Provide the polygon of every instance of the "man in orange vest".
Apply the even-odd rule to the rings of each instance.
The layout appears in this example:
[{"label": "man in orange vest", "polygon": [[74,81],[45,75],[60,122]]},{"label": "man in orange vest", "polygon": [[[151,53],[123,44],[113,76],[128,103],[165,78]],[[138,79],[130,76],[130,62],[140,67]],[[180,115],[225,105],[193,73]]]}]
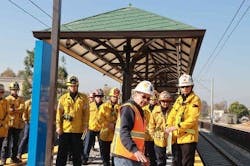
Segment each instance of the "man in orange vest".
[{"label": "man in orange vest", "polygon": [[120,110],[118,113],[118,118],[116,124],[114,137],[111,146],[111,151],[114,158],[114,164],[116,165],[137,166],[141,166],[142,164],[147,162],[147,158],[144,154],[144,137],[145,133],[144,114],[142,108],[149,103],[150,97],[153,93],[154,89],[152,85],[149,81],[141,81],[136,87],[133,91],[132,95],[132,99],[122,105]]}]

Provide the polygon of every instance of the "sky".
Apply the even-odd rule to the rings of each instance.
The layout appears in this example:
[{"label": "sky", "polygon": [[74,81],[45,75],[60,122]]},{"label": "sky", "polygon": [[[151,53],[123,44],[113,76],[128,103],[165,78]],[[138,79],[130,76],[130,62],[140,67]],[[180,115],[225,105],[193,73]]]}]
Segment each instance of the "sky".
[{"label": "sky", "polygon": [[[130,4],[135,7],[194,26],[199,29],[205,29],[206,31],[201,47],[193,74],[194,81],[195,85],[194,90],[199,96],[209,104],[211,99],[211,82],[213,82],[214,103],[218,103],[223,101],[227,101],[228,105],[236,101],[250,108],[250,77],[248,73],[250,70],[250,57],[249,53],[250,43],[250,0],[219,0],[221,1],[213,0],[191,0],[187,1],[175,0],[111,0],[62,0],[61,19],[61,23],[66,23],[83,18],[110,11],[126,7]],[[51,18],[33,5],[34,4],[38,5],[41,9],[52,15],[53,0],[1,0],[0,11],[0,38],[0,73],[9,68],[13,69],[16,73],[20,70],[24,70],[23,60],[26,55],[26,50],[32,50],[35,46],[35,39],[31,31],[42,30],[51,26],[52,22]],[[78,76],[80,81],[80,91],[89,92],[97,88],[101,88],[106,84],[110,87],[114,86],[121,88],[120,84],[108,77],[101,74],[82,63],[60,52],[60,56],[65,56],[66,60],[66,67],[69,74]],[[231,26],[222,40],[221,39],[225,31],[231,22]],[[12,1],[24,9],[25,12],[11,3]],[[234,20],[235,11],[239,11]],[[32,17],[38,18],[41,22],[38,21]]]}]

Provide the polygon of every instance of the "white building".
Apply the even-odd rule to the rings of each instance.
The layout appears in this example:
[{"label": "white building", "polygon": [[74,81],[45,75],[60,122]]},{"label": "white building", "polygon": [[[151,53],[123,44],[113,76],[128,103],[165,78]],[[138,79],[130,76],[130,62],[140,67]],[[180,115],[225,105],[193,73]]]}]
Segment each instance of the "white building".
[{"label": "white building", "polygon": [[20,89],[20,94],[18,94],[22,96],[22,90],[24,79],[23,79],[19,77],[0,77],[0,83],[4,85],[5,89],[5,95],[8,95],[9,93],[9,84],[12,82],[17,81],[19,83]]}]

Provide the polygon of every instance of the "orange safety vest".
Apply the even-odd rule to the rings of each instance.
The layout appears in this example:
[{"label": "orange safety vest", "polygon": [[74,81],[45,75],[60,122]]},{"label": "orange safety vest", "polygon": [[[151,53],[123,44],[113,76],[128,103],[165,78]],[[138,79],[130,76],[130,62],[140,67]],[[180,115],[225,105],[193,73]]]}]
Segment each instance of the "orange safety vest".
[{"label": "orange safety vest", "polygon": [[[133,128],[130,133],[131,135],[132,140],[134,141],[139,151],[143,152],[144,154],[144,144],[145,130],[145,126],[144,121],[140,114],[139,110],[135,106],[130,103],[127,103],[122,106],[130,106],[134,112],[135,114],[135,119]],[[111,152],[116,155],[118,156],[122,156],[129,159],[137,161],[137,160],[133,153],[127,150],[123,144],[122,144],[120,136],[120,125],[121,121],[120,116],[120,112],[119,110],[115,131],[114,137],[111,146]]]}]

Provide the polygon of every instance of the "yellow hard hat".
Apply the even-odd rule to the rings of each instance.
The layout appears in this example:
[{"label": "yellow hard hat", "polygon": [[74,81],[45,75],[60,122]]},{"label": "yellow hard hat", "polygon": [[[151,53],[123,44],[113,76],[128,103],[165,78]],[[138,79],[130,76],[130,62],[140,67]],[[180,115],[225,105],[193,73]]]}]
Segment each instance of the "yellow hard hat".
[{"label": "yellow hard hat", "polygon": [[120,93],[120,90],[117,88],[112,88],[109,93],[109,96],[112,96],[119,97]]},{"label": "yellow hard hat", "polygon": [[11,82],[9,86],[10,90],[20,90],[20,88],[18,82],[14,81],[16,82]]},{"label": "yellow hard hat", "polygon": [[68,78],[66,84],[67,86],[78,85],[79,85],[79,82],[77,77],[76,76],[72,76]]},{"label": "yellow hard hat", "polygon": [[172,99],[172,98],[169,92],[165,91],[162,91],[159,96],[159,101],[171,101]]}]

